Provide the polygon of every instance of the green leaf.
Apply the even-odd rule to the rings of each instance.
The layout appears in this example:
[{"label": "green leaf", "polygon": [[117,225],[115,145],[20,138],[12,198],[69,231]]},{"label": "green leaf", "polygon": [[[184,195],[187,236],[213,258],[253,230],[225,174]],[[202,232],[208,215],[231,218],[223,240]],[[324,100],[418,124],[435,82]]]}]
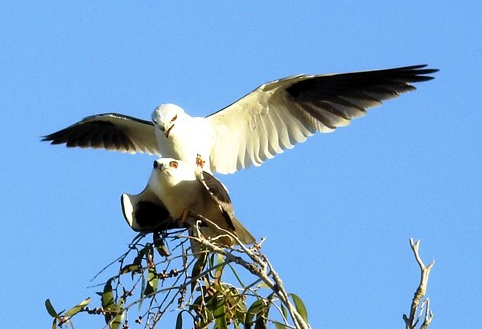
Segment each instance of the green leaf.
[{"label": "green leaf", "polygon": [[[206,265],[207,255],[206,253],[202,253],[204,254],[200,254],[198,259],[194,265],[193,268],[191,276],[193,278],[197,277],[203,270],[205,265]],[[197,282],[197,280],[193,280],[191,284],[191,294],[194,290]]]},{"label": "green leaf", "polygon": [[228,312],[228,317],[236,321],[234,322],[244,323],[247,309],[245,300],[245,296],[239,293],[239,291],[234,287],[229,287],[229,288],[224,295],[225,296],[227,305],[229,305]]},{"label": "green leaf", "polygon": [[49,299],[48,298],[45,302],[45,304],[47,311],[51,317],[52,316],[55,319],[59,318],[59,316],[53,307]]},{"label": "green leaf", "polygon": [[214,321],[214,316],[210,310],[206,308],[203,308],[201,311],[200,316],[201,320],[198,327],[201,328],[207,328],[209,324],[213,321]]},{"label": "green leaf", "polygon": [[177,316],[175,329],[183,329],[182,312],[180,312]]},{"label": "green leaf", "polygon": [[211,300],[213,301],[212,306],[212,311],[214,315],[216,325],[216,329],[227,329],[226,311],[225,308],[225,299],[221,296],[216,296]]},{"label": "green leaf", "polygon": [[258,314],[264,313],[263,309],[267,308],[266,302],[262,299],[258,299],[250,306],[246,314],[246,316],[244,324],[245,328],[251,328],[254,323],[254,317],[260,315]]},{"label": "green leaf", "polygon": [[210,323],[214,320],[214,317],[211,310],[210,309],[212,305],[211,301],[212,297],[209,297],[205,299],[203,296],[198,296],[195,301],[190,307],[190,311],[194,310],[197,315],[199,316],[200,320],[199,325],[196,327],[201,328],[205,328]]},{"label": "green leaf", "polygon": [[266,282],[262,282],[258,284],[258,287],[261,288],[266,288],[270,289],[270,286],[265,283]]},{"label": "green leaf", "polygon": [[56,329],[57,327],[57,319],[55,318],[54,317],[52,325],[52,329]]},{"label": "green leaf", "polygon": [[111,283],[113,279],[109,279],[106,283],[104,287],[101,299],[102,308],[105,310],[113,310],[115,304],[113,294],[112,283]]},{"label": "green leaf", "polygon": [[72,308],[65,313],[66,318],[67,317],[70,317],[78,313],[86,306],[90,303],[90,298],[91,297],[87,298]]},{"label": "green leaf", "polygon": [[259,313],[256,319],[255,324],[255,325],[254,329],[267,329],[266,317],[265,317],[260,314]]},{"label": "green leaf", "polygon": [[154,232],[153,237],[153,239],[154,245],[159,254],[164,257],[168,257],[170,254],[170,253],[166,246],[162,237],[159,232]]},{"label": "green leaf", "polygon": [[149,267],[148,272],[147,286],[146,287],[144,291],[144,296],[148,296],[157,291],[158,285],[158,275],[156,271],[155,267]]},{"label": "green leaf", "polygon": [[291,293],[287,294],[291,297],[295,305],[295,307],[297,311],[306,323],[308,323],[308,316],[306,308],[303,302],[300,297],[293,293]]},{"label": "green leaf", "polygon": [[136,264],[130,264],[125,266],[120,270],[119,275],[120,273],[120,275],[132,272],[132,273],[137,272],[141,269],[141,266]]},{"label": "green leaf", "polygon": [[276,328],[277,329],[285,329],[290,328],[286,325],[276,321],[272,321],[274,324]]},{"label": "green leaf", "polygon": [[195,300],[189,307],[189,309],[190,311],[199,309],[202,305],[203,301],[203,296],[198,296]]},{"label": "green leaf", "polygon": [[115,308],[115,316],[109,323],[109,328],[112,329],[119,329],[122,324],[123,319],[124,315],[124,304],[125,300],[121,297]]},{"label": "green leaf", "polygon": [[[224,268],[224,266],[219,266],[221,267],[216,268],[214,278],[219,282],[221,278]],[[224,259],[222,255],[221,254],[217,254],[217,263],[218,265],[223,263],[224,261]]]},{"label": "green leaf", "polygon": [[110,283],[114,280],[111,278],[105,284],[101,298],[101,302],[103,310],[108,312],[104,315],[106,324],[109,324],[113,317],[113,316],[110,312],[116,311],[115,310],[115,303],[113,295],[112,283]]}]

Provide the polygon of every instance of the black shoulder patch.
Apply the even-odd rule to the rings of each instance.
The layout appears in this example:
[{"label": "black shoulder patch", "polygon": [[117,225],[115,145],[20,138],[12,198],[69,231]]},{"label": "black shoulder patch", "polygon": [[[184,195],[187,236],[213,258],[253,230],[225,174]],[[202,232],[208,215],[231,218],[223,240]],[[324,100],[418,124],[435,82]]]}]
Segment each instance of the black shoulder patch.
[{"label": "black shoulder patch", "polygon": [[172,221],[169,213],[166,208],[160,206],[148,201],[142,201],[137,204],[137,208],[135,214],[135,218],[141,229],[145,233],[161,230],[161,231],[176,228],[178,228],[178,225]]},{"label": "black shoulder patch", "polygon": [[203,171],[202,176],[203,183],[207,189],[210,194],[216,199],[216,201],[228,204],[231,204],[231,200],[227,191],[221,182],[212,175],[209,173],[205,171]]}]

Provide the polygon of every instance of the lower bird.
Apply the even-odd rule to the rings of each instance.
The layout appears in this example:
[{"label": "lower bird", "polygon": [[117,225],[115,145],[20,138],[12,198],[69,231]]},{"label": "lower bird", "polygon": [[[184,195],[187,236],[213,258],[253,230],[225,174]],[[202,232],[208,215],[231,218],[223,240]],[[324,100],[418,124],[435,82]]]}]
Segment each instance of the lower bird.
[{"label": "lower bird", "polygon": [[[220,244],[232,246],[238,243],[225,232],[230,232],[244,244],[254,244],[256,240],[234,215],[233,207],[227,190],[221,182],[209,173],[192,164],[170,158],[160,158],[154,162],[153,170],[146,187],[139,195],[122,194],[121,199],[122,209],[125,218],[130,227],[136,231],[147,233],[155,230],[185,227],[189,227],[187,220],[193,213],[208,219],[201,224],[201,232],[206,238],[216,239]],[[199,247],[193,244],[194,251],[198,251]]]}]

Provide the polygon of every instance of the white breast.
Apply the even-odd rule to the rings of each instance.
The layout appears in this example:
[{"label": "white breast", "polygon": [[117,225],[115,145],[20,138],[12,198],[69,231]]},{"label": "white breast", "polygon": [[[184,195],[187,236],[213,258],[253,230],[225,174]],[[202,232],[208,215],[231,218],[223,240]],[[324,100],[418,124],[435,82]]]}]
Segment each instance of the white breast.
[{"label": "white breast", "polygon": [[204,118],[194,118],[187,116],[183,116],[183,119],[178,121],[171,131],[167,139],[159,129],[155,129],[159,143],[163,152],[163,157],[170,157],[184,161],[189,164],[196,165],[196,160],[199,155],[204,162],[204,170],[211,172],[209,158],[210,160],[210,152],[214,143],[214,133],[213,131]]},{"label": "white breast", "polygon": [[176,219],[180,219],[186,210],[191,210],[199,213],[203,213],[205,200],[205,189],[192,173],[188,176],[171,176],[154,171],[149,182],[149,184],[154,192],[164,204],[172,217]]}]

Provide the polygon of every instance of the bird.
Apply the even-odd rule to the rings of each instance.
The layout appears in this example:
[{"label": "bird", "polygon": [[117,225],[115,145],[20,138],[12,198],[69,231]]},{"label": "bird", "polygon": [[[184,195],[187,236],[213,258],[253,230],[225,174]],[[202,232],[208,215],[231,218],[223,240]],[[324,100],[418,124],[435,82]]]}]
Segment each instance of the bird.
[{"label": "bird", "polygon": [[133,153],[146,153],[168,158],[172,158],[191,163],[210,173],[229,174],[251,166],[258,166],[282,152],[305,140],[317,132],[326,133],[333,132],[336,128],[346,126],[354,119],[365,115],[367,109],[380,105],[386,100],[397,97],[402,93],[415,90],[413,83],[434,79],[429,75],[439,70],[427,68],[427,65],[414,65],[389,69],[318,75],[297,75],[265,83],[230,105],[205,117],[192,117],[179,106],[172,104],[163,104],[154,109],[150,121],[115,113],[108,113],[89,116],[78,122],[58,131],[43,137],[42,141],[49,141],[53,144],[64,144],[68,147],[97,148]]},{"label": "bird", "polygon": [[[194,164],[170,158],[161,158],[154,161],[151,175],[144,190],[139,195],[122,194],[121,199],[122,211],[129,226],[137,232],[150,233],[155,231],[186,227],[192,230],[187,219],[197,214],[209,220],[203,222],[200,231],[205,237],[214,239],[221,244],[231,246],[236,245],[237,241],[226,234],[223,230],[231,233],[235,236],[244,244],[254,244],[256,240],[234,215],[233,206],[226,187],[215,177]],[[193,247],[194,250],[199,250],[199,246]]]}]

